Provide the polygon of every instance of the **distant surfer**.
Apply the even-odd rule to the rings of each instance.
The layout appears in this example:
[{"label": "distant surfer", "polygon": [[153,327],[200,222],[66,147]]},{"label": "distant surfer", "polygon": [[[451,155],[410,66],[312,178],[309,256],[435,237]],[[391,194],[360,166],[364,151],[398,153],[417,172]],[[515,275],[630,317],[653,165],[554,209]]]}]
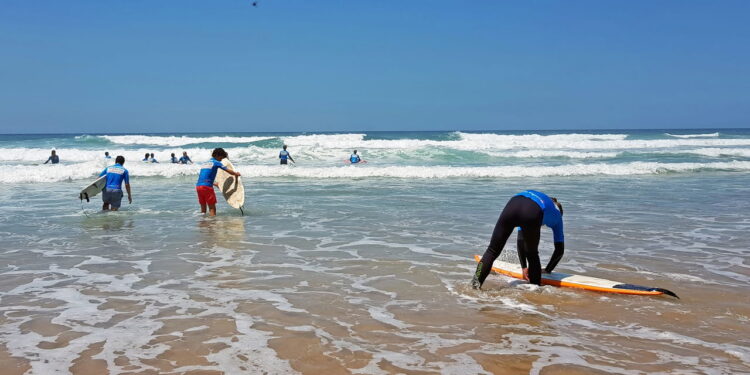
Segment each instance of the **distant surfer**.
[{"label": "distant surfer", "polygon": [[49,162],[51,162],[51,164],[58,164],[59,162],[59,156],[57,155],[55,150],[52,150],[51,153],[46,162],[45,160],[44,164],[46,164]]},{"label": "distant surfer", "polygon": [[534,284],[541,285],[541,266],[538,251],[541,225],[546,225],[552,229],[554,242],[554,252],[544,272],[548,273],[552,271],[563,256],[564,250],[563,223],[562,219],[563,213],[562,205],[555,199],[535,190],[526,190],[514,196],[508,201],[499,218],[495,227],[489,244],[478,266],[470,285],[475,289],[479,289],[490,272],[494,261],[500,254],[514,228],[519,227],[517,242],[518,254],[524,278]]},{"label": "distant surfer", "polygon": [[150,156],[150,160],[148,160],[152,163],[158,163],[158,162],[155,157],[154,153],[151,153]]},{"label": "distant surfer", "polygon": [[212,158],[206,163],[202,165],[196,185],[196,189],[201,210],[201,213],[206,213],[206,207],[208,206],[209,212],[209,216],[216,216],[216,196],[214,190],[214,183],[218,170],[221,169],[234,176],[240,177],[240,173],[236,172],[229,168],[224,166],[220,161],[229,156],[223,148],[215,148],[212,153]]},{"label": "distant surfer", "polygon": [[364,162],[363,161],[357,153],[357,150],[353,150],[353,152],[350,156],[349,158],[349,162],[352,164],[356,164],[362,162]]},{"label": "distant surfer", "polygon": [[111,157],[109,153],[110,152],[105,152],[105,157],[103,158],[107,159],[111,159]]},{"label": "distant surfer", "polygon": [[294,159],[292,158],[290,154],[287,150],[287,145],[283,145],[283,150],[279,152],[280,165],[284,165],[288,164],[287,159],[292,161],[292,163],[295,163]]},{"label": "distant surfer", "polygon": [[175,164],[179,162],[178,158],[175,155],[175,153],[171,153],[171,163]]},{"label": "distant surfer", "polygon": [[188,157],[187,152],[183,151],[183,156],[179,158],[179,163],[182,164],[193,164],[192,160]]},{"label": "distant surfer", "polygon": [[144,159],[142,159],[142,162],[150,162],[150,154],[148,153],[146,153]]},{"label": "distant surfer", "polygon": [[102,210],[107,210],[116,211],[120,208],[123,195],[122,186],[124,182],[128,197],[128,202],[132,204],[132,199],[131,190],[129,182],[129,173],[123,166],[126,159],[122,156],[117,156],[115,159],[115,164],[104,169],[99,176],[106,176],[106,184],[105,188],[102,192],[102,199],[103,203]]}]

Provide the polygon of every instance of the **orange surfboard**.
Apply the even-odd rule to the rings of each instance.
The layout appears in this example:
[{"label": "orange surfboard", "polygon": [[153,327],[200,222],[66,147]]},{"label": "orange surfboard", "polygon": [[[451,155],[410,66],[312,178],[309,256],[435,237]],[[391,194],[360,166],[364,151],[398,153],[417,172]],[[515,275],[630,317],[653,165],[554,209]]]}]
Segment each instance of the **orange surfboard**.
[{"label": "orange surfboard", "polygon": [[[554,286],[576,288],[600,292],[636,295],[660,295],[665,294],[679,298],[676,294],[666,289],[630,284],[604,279],[585,276],[555,272],[543,273],[541,281],[542,285],[550,285]],[[495,260],[492,266],[492,271],[511,277],[519,279],[523,279],[522,269],[518,264]],[[481,256],[475,255],[474,257],[477,262],[481,262]]]}]

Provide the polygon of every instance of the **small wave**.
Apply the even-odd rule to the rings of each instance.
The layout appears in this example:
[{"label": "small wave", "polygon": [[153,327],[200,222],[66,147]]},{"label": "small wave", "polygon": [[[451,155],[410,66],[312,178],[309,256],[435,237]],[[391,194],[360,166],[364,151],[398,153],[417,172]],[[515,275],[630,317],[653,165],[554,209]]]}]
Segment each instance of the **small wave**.
[{"label": "small wave", "polygon": [[675,134],[665,133],[665,135],[672,137],[685,139],[688,138],[706,138],[719,137],[721,133],[717,132],[713,132],[715,133],[695,134]]},{"label": "small wave", "polygon": [[248,137],[218,136],[197,137],[193,136],[157,136],[135,135],[119,135],[117,136],[106,135],[102,136],[97,136],[116,144],[129,145],[142,145],[175,146],[182,146],[191,144],[208,143],[250,143],[273,139],[276,137],[262,137],[258,136]]},{"label": "small wave", "polygon": [[[486,167],[420,166],[374,166],[370,165],[358,166],[305,167],[286,168],[278,166],[237,165],[239,171],[247,178],[289,177],[311,179],[390,178],[413,179],[478,178],[597,176],[651,175],[708,171],[750,171],[750,161],[733,161],[710,163],[677,163],[635,162],[623,164],[596,163],[592,164],[574,164],[558,166],[508,166]],[[13,166],[0,166],[0,183],[52,182],[89,179],[97,175],[103,168],[96,161],[71,165]],[[200,167],[195,165],[157,164],[135,163],[126,167],[132,177],[160,177],[169,178],[185,176],[196,176]]]}]

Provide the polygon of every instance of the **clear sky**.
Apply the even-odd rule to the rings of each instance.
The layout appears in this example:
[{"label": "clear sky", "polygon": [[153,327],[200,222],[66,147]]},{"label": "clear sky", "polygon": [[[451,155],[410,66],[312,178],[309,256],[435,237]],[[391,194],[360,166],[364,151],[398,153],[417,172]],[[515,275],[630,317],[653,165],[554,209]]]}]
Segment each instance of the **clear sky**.
[{"label": "clear sky", "polygon": [[750,127],[750,1],[666,0],[653,1],[343,0],[258,0],[257,8],[244,0],[3,0],[0,4],[0,133],[56,132],[305,131],[572,129]]}]

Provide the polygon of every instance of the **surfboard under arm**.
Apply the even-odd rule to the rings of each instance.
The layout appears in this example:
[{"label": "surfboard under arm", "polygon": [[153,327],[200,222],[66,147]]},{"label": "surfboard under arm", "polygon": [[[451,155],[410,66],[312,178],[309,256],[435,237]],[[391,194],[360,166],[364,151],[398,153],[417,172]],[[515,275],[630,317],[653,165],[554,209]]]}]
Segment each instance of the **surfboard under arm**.
[{"label": "surfboard under arm", "polygon": [[[601,292],[636,295],[660,295],[664,294],[679,298],[674,292],[661,288],[644,286],[585,276],[555,272],[542,274],[542,285],[550,285],[554,286],[575,288]],[[522,268],[517,264],[496,260],[492,267],[492,271],[501,274],[518,279],[523,279]],[[482,256],[474,255],[475,261],[480,262]]]}]

